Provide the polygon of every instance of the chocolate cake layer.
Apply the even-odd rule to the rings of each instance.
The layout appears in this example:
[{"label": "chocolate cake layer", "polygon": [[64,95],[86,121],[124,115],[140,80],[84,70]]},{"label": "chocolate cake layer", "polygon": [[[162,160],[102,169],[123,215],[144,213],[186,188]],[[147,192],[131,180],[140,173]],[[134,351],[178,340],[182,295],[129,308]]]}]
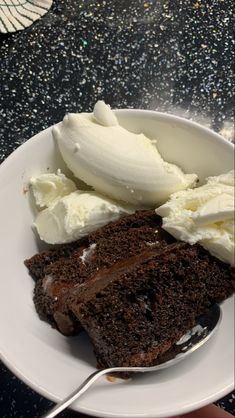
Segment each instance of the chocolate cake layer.
[{"label": "chocolate cake layer", "polygon": [[55,245],[46,250],[36,254],[30,258],[24,261],[24,263],[28,269],[30,274],[35,281],[39,280],[45,276],[45,268],[58,260],[65,259],[69,257],[76,251],[89,245],[88,239],[84,238],[75,242],[67,244],[61,245]]},{"label": "chocolate cake layer", "polygon": [[[43,276],[38,279],[35,286],[34,299],[36,309],[40,317],[59,329],[65,335],[77,334],[81,329],[80,323],[69,310],[67,304],[67,300],[70,290],[85,281],[90,280],[99,269],[105,266],[108,267],[114,264],[118,261],[142,252],[143,250],[152,246],[158,247],[162,247],[175,240],[159,226],[160,218],[151,211],[142,211],[109,224],[87,237],[87,242],[91,244],[88,246],[80,245],[73,244],[73,248],[66,258],[63,253],[62,257],[53,262],[47,263],[43,268]],[[39,256],[34,256],[31,264],[27,261],[32,268],[34,260],[38,263]],[[45,251],[43,254],[43,261],[45,258]]]},{"label": "chocolate cake layer", "polygon": [[89,335],[93,343],[100,367],[127,366],[148,366],[156,364],[160,356],[168,350],[183,334],[195,324],[197,316],[203,314],[212,304],[220,302],[230,296],[235,291],[235,278],[234,269],[215,258],[198,245],[191,246],[184,243],[175,243],[163,248],[151,248],[107,268],[101,268],[91,280],[82,284],[74,289],[70,297],[69,306]]},{"label": "chocolate cake layer", "polygon": [[144,226],[148,226],[150,228],[155,228],[162,225],[162,221],[161,217],[156,214],[154,210],[145,210],[141,211],[138,211],[131,215],[125,216],[116,221],[111,222],[103,227],[98,229],[89,235],[89,243],[96,242],[101,238],[106,238],[112,236],[112,234],[120,232],[124,233],[124,232],[128,231],[133,228],[140,228]]},{"label": "chocolate cake layer", "polygon": [[102,238],[108,238],[114,233],[127,231],[133,228],[138,228],[144,226],[152,227],[153,228],[161,225],[161,218],[156,214],[154,210],[148,210],[144,211],[138,211],[131,215],[125,216],[116,221],[112,222],[92,233],[87,237],[72,243],[61,245],[57,245],[53,246],[49,249],[36,254],[29,259],[25,260],[25,264],[33,278],[37,280],[45,276],[45,268],[49,265],[60,259],[68,258],[76,251],[82,248],[86,247]]}]

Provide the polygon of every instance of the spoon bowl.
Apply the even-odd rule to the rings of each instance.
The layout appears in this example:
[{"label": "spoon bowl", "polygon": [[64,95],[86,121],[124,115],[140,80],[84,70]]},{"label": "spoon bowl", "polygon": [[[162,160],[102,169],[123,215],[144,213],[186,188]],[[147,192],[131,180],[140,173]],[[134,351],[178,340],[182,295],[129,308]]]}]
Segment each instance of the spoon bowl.
[{"label": "spoon bowl", "polygon": [[146,367],[114,367],[98,370],[89,375],[87,379],[73,392],[66,398],[59,403],[41,418],[52,418],[56,416],[70,405],[77,399],[100,377],[107,374],[120,373],[136,373],[153,372],[173,366],[184,359],[189,355],[202,346],[217,330],[221,321],[222,316],[222,312],[219,305],[215,304],[203,315],[198,318],[195,326],[184,334],[161,358],[157,365]]}]

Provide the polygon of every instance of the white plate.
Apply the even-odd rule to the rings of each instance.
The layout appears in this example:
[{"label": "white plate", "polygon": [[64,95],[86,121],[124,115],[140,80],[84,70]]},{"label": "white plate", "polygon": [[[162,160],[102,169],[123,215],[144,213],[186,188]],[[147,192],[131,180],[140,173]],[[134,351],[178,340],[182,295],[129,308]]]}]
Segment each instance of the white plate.
[{"label": "white plate", "polygon": [[[63,166],[52,139],[50,127],[34,137],[16,150],[0,167],[0,267],[1,271],[0,286],[0,350],[3,361],[16,375],[39,393],[52,400],[57,401],[63,398],[78,386],[95,368],[95,361],[90,343],[84,335],[71,338],[64,337],[40,320],[35,312],[32,299],[33,281],[28,274],[22,261],[38,251],[38,243],[31,228],[34,215],[29,203],[29,197],[25,188],[31,175],[55,169]],[[218,333],[199,350],[181,363],[169,369],[154,373],[137,376],[129,381],[110,383],[105,377],[95,384],[73,407],[77,411],[101,417],[155,417],[166,417],[193,410],[222,397],[233,389],[234,326],[233,301],[232,297],[223,304],[223,318]],[[124,110],[116,112],[123,125],[136,132],[144,131],[148,136],[158,138],[158,147],[164,158],[181,166],[185,171],[198,173],[202,182],[207,175],[216,175],[233,168],[233,146],[211,131],[191,122],[173,116],[147,111]]]}]

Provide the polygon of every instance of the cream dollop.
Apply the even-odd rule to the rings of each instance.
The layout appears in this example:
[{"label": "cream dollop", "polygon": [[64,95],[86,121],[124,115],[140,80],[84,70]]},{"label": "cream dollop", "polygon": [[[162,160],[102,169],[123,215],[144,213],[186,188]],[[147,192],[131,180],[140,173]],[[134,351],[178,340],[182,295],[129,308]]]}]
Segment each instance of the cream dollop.
[{"label": "cream dollop", "polygon": [[229,172],[221,175],[208,178],[206,184],[197,188],[179,192],[173,194],[168,202],[156,209],[156,213],[163,217],[163,228],[171,234],[177,239],[187,242],[191,244],[199,243],[213,255],[221,260],[234,266],[235,248],[235,242],[234,231],[235,227],[234,214],[234,171]]},{"label": "cream dollop", "polygon": [[84,236],[100,227],[105,225],[110,222],[120,218],[123,215],[133,213],[133,208],[123,206],[94,192],[86,192],[78,190],[57,200],[47,208],[38,213],[35,222],[36,228],[41,239],[46,242],[52,244],[60,244],[74,241]]},{"label": "cream dollop", "polygon": [[143,134],[135,134],[120,126],[114,113],[104,102],[100,101],[95,104],[93,113],[67,114],[64,118],[63,122],[53,128],[53,134],[58,144],[62,157],[75,176],[94,188],[98,192],[116,200],[123,201],[142,208],[153,207],[166,201],[171,193],[191,187],[195,185],[197,178],[196,174],[186,174],[177,166],[164,161],[153,142]]},{"label": "cream dollop", "polygon": [[41,208],[50,206],[57,199],[67,195],[76,190],[76,186],[74,182],[68,178],[62,173],[60,169],[58,169],[57,174],[53,173],[46,173],[35,176],[31,178],[29,183],[33,193],[35,199],[36,205]]}]

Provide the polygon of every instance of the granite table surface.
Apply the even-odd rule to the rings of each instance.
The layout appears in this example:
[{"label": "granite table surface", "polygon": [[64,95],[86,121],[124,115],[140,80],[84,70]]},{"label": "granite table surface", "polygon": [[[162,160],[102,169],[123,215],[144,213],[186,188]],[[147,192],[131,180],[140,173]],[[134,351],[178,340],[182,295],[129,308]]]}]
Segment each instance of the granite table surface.
[{"label": "granite table surface", "polygon": [[[61,120],[66,112],[90,111],[97,100],[102,99],[115,108],[141,108],[173,113],[196,121],[220,133],[229,140],[233,142],[233,63],[234,57],[232,24],[233,0],[182,0],[176,1],[154,0],[59,0],[54,2],[49,12],[25,30],[7,35],[0,34],[0,163],[21,144],[38,132]],[[53,404],[36,393],[15,377],[2,363],[0,369],[0,418],[16,417],[18,418],[39,417]],[[217,401],[220,406],[233,413],[235,409],[234,400],[235,396],[232,392],[226,398]],[[60,417],[82,417],[81,414],[66,410]]]}]

